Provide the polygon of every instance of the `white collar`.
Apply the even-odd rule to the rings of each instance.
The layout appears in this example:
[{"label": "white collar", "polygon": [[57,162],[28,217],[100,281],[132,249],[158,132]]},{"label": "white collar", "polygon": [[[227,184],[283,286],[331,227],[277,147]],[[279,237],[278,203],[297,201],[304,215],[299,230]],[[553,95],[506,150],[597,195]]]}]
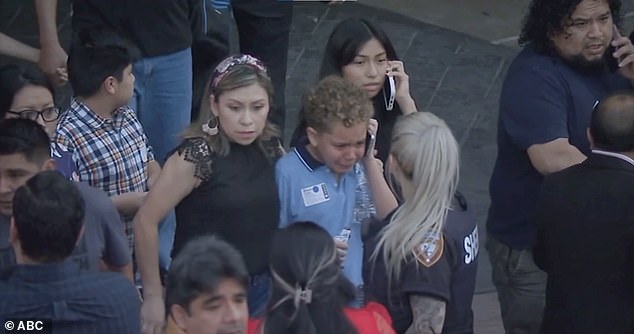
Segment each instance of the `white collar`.
[{"label": "white collar", "polygon": [[609,156],[621,159],[633,165],[634,165],[634,159],[630,158],[630,157],[620,153],[610,152],[594,149],[593,148],[592,153],[608,156]]}]

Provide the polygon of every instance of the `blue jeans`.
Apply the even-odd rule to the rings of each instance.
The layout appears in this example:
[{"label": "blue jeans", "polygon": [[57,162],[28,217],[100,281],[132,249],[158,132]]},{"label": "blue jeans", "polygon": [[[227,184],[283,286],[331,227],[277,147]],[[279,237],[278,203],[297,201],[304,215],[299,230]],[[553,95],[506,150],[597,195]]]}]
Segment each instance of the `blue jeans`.
[{"label": "blue jeans", "polygon": [[250,276],[248,289],[247,292],[247,300],[250,317],[261,317],[264,313],[271,294],[272,284],[271,275],[267,272]]},{"label": "blue jeans", "polygon": [[[178,145],[180,141],[179,135],[190,123],[192,95],[192,68],[191,49],[187,49],[170,54],[152,57],[142,58],[134,64],[133,69],[135,80],[134,94],[130,104],[136,112],[151,146],[156,160],[162,165],[168,153]],[[169,263],[175,228],[175,217],[173,209],[160,225],[159,232],[159,260],[161,267],[167,269]]]},{"label": "blue jeans", "polygon": [[192,91],[192,68],[191,51],[189,48],[171,54],[141,59],[134,64],[133,73],[136,77],[133,97],[130,106],[135,110],[147,136],[156,160],[162,164],[166,158],[167,153],[175,148],[180,142],[180,134],[190,123]]}]

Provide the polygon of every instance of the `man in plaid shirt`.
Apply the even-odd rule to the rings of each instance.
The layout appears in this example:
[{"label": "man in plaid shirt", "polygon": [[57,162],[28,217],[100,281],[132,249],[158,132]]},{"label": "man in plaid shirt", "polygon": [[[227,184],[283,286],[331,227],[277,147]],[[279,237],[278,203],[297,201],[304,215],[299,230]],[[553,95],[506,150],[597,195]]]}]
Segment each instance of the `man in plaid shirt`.
[{"label": "man in plaid shirt", "polygon": [[72,153],[72,158],[77,167],[80,181],[84,181],[95,187],[102,189],[109,195],[123,218],[131,249],[133,249],[133,231],[132,218],[142,203],[147,191],[160,172],[160,166],[155,160],[144,131],[133,110],[127,105],[132,97],[135,77],[132,73],[132,64],[138,57],[136,50],[120,37],[110,32],[95,30],[83,30],[71,47],[68,63],[69,80],[75,94],[69,109],[59,121],[54,142],[59,149]]}]

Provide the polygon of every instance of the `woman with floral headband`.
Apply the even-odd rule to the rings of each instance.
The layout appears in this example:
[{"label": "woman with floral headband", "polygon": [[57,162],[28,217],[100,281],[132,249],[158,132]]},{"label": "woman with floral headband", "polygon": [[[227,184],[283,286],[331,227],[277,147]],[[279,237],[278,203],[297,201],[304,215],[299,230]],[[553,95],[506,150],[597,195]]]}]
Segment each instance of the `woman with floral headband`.
[{"label": "woman with floral headband", "polygon": [[184,134],[184,141],[167,160],[161,174],[135,217],[137,261],[143,284],[142,333],[158,333],[163,325],[165,314],[158,265],[157,226],[169,210],[175,207],[177,224],[172,256],[176,255],[186,242],[197,236],[209,234],[217,235],[232,244],[242,253],[250,275],[248,302],[251,315],[258,314],[265,305],[269,295],[270,279],[268,272],[268,257],[270,242],[278,224],[279,216],[279,204],[274,175],[274,161],[283,153],[277,132],[267,120],[273,94],[271,82],[262,63],[249,55],[239,55],[226,58],[216,68],[212,74],[208,88],[209,103],[202,107],[199,118]]},{"label": "woman with floral headband", "polygon": [[250,319],[248,334],[320,334],[324,333],[341,334],[394,334],[388,312],[383,305],[373,302],[368,303],[362,308],[353,308],[345,306],[355,299],[355,287],[342,273],[341,266],[332,237],[324,228],[312,222],[297,222],[279,231],[272,244],[270,258],[270,270],[273,280],[272,294],[265,316],[260,319]]}]

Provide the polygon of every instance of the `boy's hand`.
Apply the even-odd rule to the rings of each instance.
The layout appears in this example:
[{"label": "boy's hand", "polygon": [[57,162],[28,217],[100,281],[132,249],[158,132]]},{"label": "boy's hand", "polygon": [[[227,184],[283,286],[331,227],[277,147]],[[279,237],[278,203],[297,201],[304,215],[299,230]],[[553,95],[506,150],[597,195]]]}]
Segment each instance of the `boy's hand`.
[{"label": "boy's hand", "polygon": [[348,243],[340,240],[334,239],[335,244],[338,258],[339,258],[340,263],[343,263],[347,254],[348,247]]},{"label": "boy's hand", "polygon": [[376,136],[378,132],[378,127],[379,125],[377,120],[373,118],[369,120],[368,128],[368,132],[371,134]]}]

